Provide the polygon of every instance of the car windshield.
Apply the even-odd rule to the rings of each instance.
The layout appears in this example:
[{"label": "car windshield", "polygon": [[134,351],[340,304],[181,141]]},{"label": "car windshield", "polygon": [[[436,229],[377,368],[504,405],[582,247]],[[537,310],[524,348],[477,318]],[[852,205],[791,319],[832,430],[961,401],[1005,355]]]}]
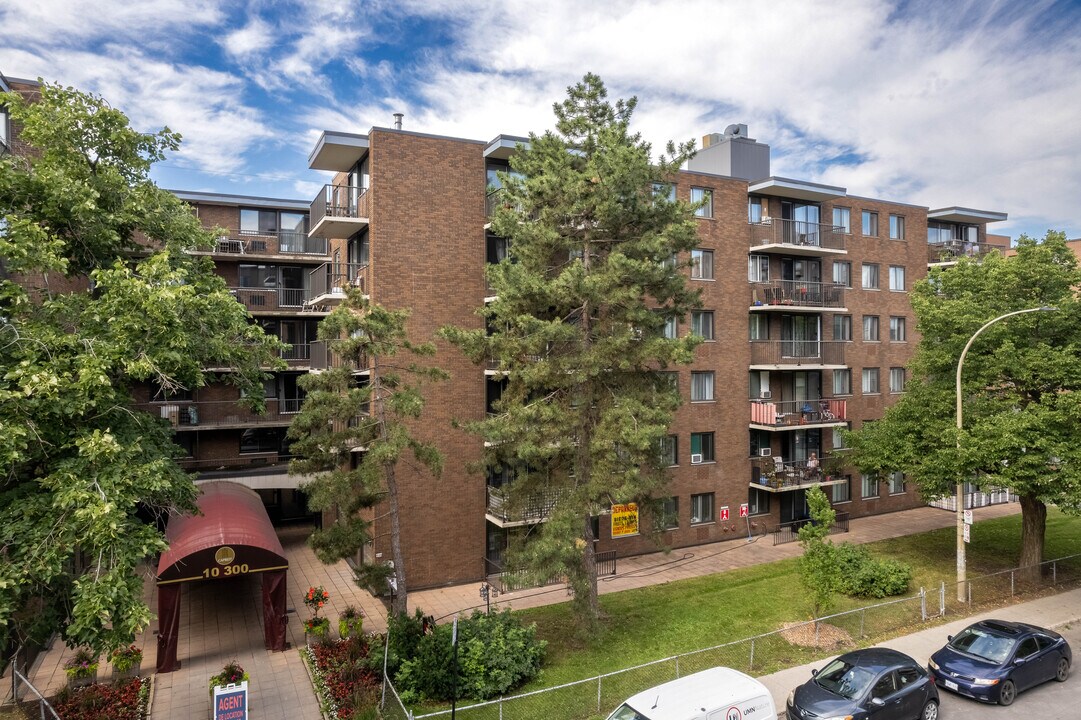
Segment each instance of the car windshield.
[{"label": "car windshield", "polygon": [[815,676],[814,682],[821,687],[846,699],[854,699],[863,695],[875,678],[875,674],[868,669],[856,666],[841,659],[836,659]]},{"label": "car windshield", "polygon": [[608,720],[650,720],[648,717],[638,712],[627,704],[623,704],[618,708],[609,716]]},{"label": "car windshield", "polygon": [[1009,656],[1014,645],[1013,639],[993,634],[977,626],[972,626],[964,630],[953,638],[948,644],[951,649],[998,664],[1003,663]]}]

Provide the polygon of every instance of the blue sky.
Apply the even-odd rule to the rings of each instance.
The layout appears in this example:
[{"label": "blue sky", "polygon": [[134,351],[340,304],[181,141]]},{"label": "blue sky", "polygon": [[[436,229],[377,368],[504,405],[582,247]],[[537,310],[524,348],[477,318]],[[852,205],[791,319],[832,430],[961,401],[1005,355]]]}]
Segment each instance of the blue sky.
[{"label": "blue sky", "polygon": [[588,70],[602,75],[613,96],[639,96],[635,127],[658,147],[669,139],[697,138],[739,121],[773,149],[773,174],[845,186],[850,194],[899,200],[937,208],[954,205],[1009,212],[1010,221],[991,226],[991,232],[1042,235],[1050,227],[1081,238],[1081,10],[1077,2],[969,0],[825,0],[644,0],[623,2],[451,0],[227,2],[212,0],[0,0],[0,72],[13,77],[38,77],[100,93],[146,131],[167,125],[185,136],[183,149],[156,169],[155,178],[168,188],[308,199],[328,176],[307,169],[306,157],[322,129],[358,132],[392,124],[392,112],[403,112],[405,129],[486,140],[500,133],[522,135],[551,126],[551,105]]}]

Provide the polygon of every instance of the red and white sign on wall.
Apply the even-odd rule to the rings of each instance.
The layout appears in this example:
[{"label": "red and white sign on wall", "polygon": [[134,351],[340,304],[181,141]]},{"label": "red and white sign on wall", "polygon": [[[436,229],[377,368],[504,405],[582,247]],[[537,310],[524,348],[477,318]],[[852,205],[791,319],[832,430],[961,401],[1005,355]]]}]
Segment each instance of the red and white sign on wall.
[{"label": "red and white sign on wall", "polygon": [[722,506],[720,510],[720,520],[725,521],[729,520],[730,516],[729,506]]},{"label": "red and white sign on wall", "polygon": [[739,516],[741,518],[747,518],[749,515],[749,504],[745,503],[740,505]]}]

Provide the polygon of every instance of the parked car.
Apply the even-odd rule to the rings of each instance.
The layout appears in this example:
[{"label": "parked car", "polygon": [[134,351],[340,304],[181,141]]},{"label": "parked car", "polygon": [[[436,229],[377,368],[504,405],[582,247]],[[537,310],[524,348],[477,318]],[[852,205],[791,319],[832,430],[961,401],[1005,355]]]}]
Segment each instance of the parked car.
[{"label": "parked car", "polygon": [[934,720],[938,718],[939,696],[935,683],[921,664],[905,654],[886,648],[869,648],[844,654],[828,664],[820,671],[812,671],[812,679],[791,692],[787,701],[786,710],[788,720],[821,720],[850,717],[854,720]]},{"label": "parked car", "polygon": [[724,667],[715,667],[664,683],[637,694],[628,699],[609,715],[608,720],[699,720],[706,717],[719,719],[740,718],[747,720],[774,720],[777,714],[771,694],[761,682],[739,671]]},{"label": "parked car", "polygon": [[1072,661],[1072,651],[1065,639],[1057,633],[1030,624],[995,620],[985,620],[969,626],[956,635],[948,637],[948,644],[931,656],[928,666],[938,685],[956,693],[982,701],[1010,705],[1017,693],[1052,679],[1063,682],[1068,678]]}]

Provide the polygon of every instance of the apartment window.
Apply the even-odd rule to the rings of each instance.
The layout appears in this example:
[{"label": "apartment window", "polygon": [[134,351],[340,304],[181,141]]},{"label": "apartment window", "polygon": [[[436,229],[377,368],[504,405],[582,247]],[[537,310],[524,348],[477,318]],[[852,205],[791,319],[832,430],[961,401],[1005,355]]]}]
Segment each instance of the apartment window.
[{"label": "apartment window", "polygon": [[843,261],[833,261],[832,265],[833,279],[834,284],[841,285],[849,288],[852,286],[851,277],[851,262]]},{"label": "apartment window", "polygon": [[8,113],[6,107],[0,107],[0,145],[4,148],[10,147],[9,130]]},{"label": "apartment window", "polygon": [[764,283],[769,282],[770,277],[769,272],[769,257],[766,255],[759,255],[751,254],[748,259],[748,281],[754,283]]},{"label": "apartment window", "polygon": [[697,335],[707,340],[713,340],[713,319],[714,313],[711,311],[692,311],[691,316],[692,326],[691,330],[692,334]]},{"label": "apartment window", "polygon": [[891,214],[889,217],[890,229],[890,239],[904,239],[905,235],[905,225],[903,216]]},{"label": "apartment window", "polygon": [[678,318],[675,316],[669,316],[665,318],[665,323],[663,333],[664,338],[669,339],[677,339],[678,335]]},{"label": "apartment window", "polygon": [[691,524],[700,524],[714,522],[714,493],[691,494]]},{"label": "apartment window", "polygon": [[770,510],[770,493],[757,488],[749,488],[748,499],[748,507],[750,516],[769,514]]},{"label": "apartment window", "polygon": [[890,369],[890,393],[899,393],[904,392],[906,380],[905,377],[905,369],[902,367],[895,367]]},{"label": "apartment window", "polygon": [[879,385],[879,368],[864,368],[862,371],[862,392],[865,394],[877,394],[880,392]]},{"label": "apartment window", "polygon": [[668,435],[660,440],[661,452],[661,462],[666,466],[675,466],[679,464],[678,457],[678,435]]},{"label": "apartment window", "polygon": [[749,197],[748,202],[748,219],[749,223],[760,223],[764,216],[762,199],[757,197]]},{"label": "apartment window", "polygon": [[835,396],[840,395],[851,395],[851,369],[839,369],[833,371],[833,393]]},{"label": "apartment window", "polygon": [[878,236],[878,212],[864,211],[862,213],[862,235],[867,236],[874,237]]},{"label": "apartment window", "polygon": [[714,254],[712,250],[695,249],[691,251],[692,266],[691,271],[691,278],[696,279],[714,279],[714,273],[713,260]]},{"label": "apartment window", "polygon": [[880,341],[879,326],[879,316],[865,315],[863,318],[863,341]]},{"label": "apartment window", "polygon": [[898,470],[890,474],[889,479],[889,494],[893,495],[906,493],[904,474]]},{"label": "apartment window", "polygon": [[691,373],[691,402],[706,402],[714,400],[714,372],[710,371],[700,372],[696,371]]},{"label": "apartment window", "polygon": [[679,261],[677,253],[672,252],[668,257],[663,260],[661,264],[663,268],[670,270],[676,270],[679,266]]},{"label": "apartment window", "polygon": [[844,481],[840,483],[833,485],[831,489],[831,499],[832,503],[837,504],[851,501],[851,476],[845,476]]},{"label": "apartment window", "polygon": [[833,209],[833,226],[835,230],[839,229],[843,232],[847,234],[851,233],[851,212],[849,208],[837,207]]},{"label": "apartment window", "polygon": [[905,342],[907,337],[906,332],[906,317],[890,317],[890,341],[895,342]]},{"label": "apartment window", "polygon": [[679,373],[676,371],[653,371],[657,381],[657,387],[660,391],[678,394],[679,390]]},{"label": "apartment window", "polygon": [[879,265],[872,263],[862,263],[862,289],[879,289]]},{"label": "apartment window", "polygon": [[677,497],[668,497],[661,500],[656,507],[656,515],[654,519],[654,529],[658,531],[669,530],[678,528],[679,524],[679,506]]},{"label": "apartment window", "polygon": [[833,339],[836,341],[852,341],[852,317],[849,315],[833,315]]},{"label": "apartment window", "polygon": [[753,313],[749,315],[749,335],[751,341],[764,341],[769,339],[769,321],[766,315],[759,313]]},{"label": "apartment window", "polygon": [[847,428],[834,427],[832,430],[832,449],[838,450],[846,448],[843,433]]},{"label": "apartment window", "polygon": [[906,289],[905,282],[905,268],[902,266],[890,266],[889,271],[889,289],[892,291],[903,291]]},{"label": "apartment window", "polygon": [[701,203],[701,206],[696,208],[695,215],[702,218],[713,218],[712,204],[713,194],[711,189],[692,187],[690,195],[691,203],[696,204]]},{"label": "apartment window", "polygon": [[871,498],[875,498],[879,497],[878,480],[876,476],[865,474],[861,474],[861,497],[865,499]]},{"label": "apartment window", "polygon": [[693,464],[710,462],[714,462],[715,458],[714,449],[714,432],[706,433],[691,433],[691,456]]},{"label": "apartment window", "polygon": [[659,198],[664,199],[671,203],[676,202],[676,189],[674,185],[669,183],[655,182],[652,185],[652,193],[655,200]]}]

